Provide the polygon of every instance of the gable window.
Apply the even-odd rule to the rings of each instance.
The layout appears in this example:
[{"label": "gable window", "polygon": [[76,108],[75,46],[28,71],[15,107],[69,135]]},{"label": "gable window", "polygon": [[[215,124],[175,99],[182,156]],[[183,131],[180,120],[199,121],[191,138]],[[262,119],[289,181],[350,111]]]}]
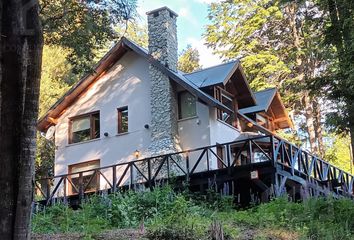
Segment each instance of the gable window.
[{"label": "gable window", "polygon": [[[69,193],[72,194],[77,194],[79,189],[80,189],[80,183],[82,183],[82,185],[84,192],[95,191],[99,186],[99,174],[98,174],[94,171],[89,171],[100,167],[100,160],[93,160],[91,161],[86,162],[70,165],[69,166],[69,174],[73,174],[71,175],[69,176],[71,181],[69,185]],[[84,172],[81,174],[82,176],[80,181],[80,176],[79,172]]]},{"label": "gable window", "polygon": [[69,132],[69,143],[76,143],[85,141],[98,138],[100,137],[100,117],[99,112],[93,112],[95,113],[91,113],[78,116],[71,118],[70,117]]},{"label": "gable window", "polygon": [[193,95],[186,91],[181,91],[183,92],[179,92],[178,97],[179,116],[179,120],[180,119],[188,118],[196,116],[196,99]]},{"label": "gable window", "polygon": [[118,108],[118,134],[125,133],[129,132],[128,131],[128,107],[126,106],[127,107]]},{"label": "gable window", "polygon": [[[215,98],[221,102],[221,103],[227,107],[232,110],[235,110],[235,105],[233,96],[229,93],[222,89],[218,88],[217,87],[215,94]],[[217,112],[217,118],[235,127],[236,127],[237,123],[236,122],[235,114],[231,114],[222,110],[218,109]]]}]

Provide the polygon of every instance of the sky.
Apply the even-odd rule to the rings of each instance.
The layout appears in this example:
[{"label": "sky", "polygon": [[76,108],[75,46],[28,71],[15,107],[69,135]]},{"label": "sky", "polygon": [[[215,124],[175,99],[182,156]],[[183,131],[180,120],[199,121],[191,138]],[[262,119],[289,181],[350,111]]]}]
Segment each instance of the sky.
[{"label": "sky", "polygon": [[218,57],[213,55],[211,50],[204,45],[205,41],[203,39],[202,35],[205,31],[205,26],[210,22],[207,18],[208,12],[208,4],[220,1],[218,0],[137,0],[137,11],[140,16],[140,21],[147,23],[146,12],[153,10],[160,7],[166,6],[178,14],[177,23],[177,28],[178,48],[180,53],[189,44],[198,50],[200,55],[200,63],[203,67],[203,68],[219,64],[221,61]]}]

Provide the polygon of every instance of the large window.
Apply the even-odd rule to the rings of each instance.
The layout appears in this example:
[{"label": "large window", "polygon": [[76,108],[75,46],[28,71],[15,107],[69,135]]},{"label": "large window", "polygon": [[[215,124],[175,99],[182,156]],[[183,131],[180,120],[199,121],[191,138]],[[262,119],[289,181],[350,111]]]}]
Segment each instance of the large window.
[{"label": "large window", "polygon": [[[95,173],[95,171],[88,171],[94,169],[101,167],[100,166],[100,160],[92,160],[94,161],[83,162],[85,163],[74,164],[69,166],[69,170],[70,178],[71,182],[69,185],[69,193],[72,194],[76,194],[80,188],[80,183],[82,183],[83,191],[87,192],[91,191],[95,191],[99,186],[99,174]],[[84,172],[81,174],[82,176],[80,181],[80,176],[79,172]],[[74,173],[79,173],[77,174],[72,174]]]},{"label": "large window", "polygon": [[[224,90],[219,88],[217,88],[216,91],[215,96],[217,100],[218,100],[224,105],[230,109],[234,111],[235,109],[235,105],[233,96]],[[217,114],[218,119],[219,119],[235,127],[238,127],[235,125],[237,125],[236,121],[235,114],[231,114],[229,113],[218,109]]]},{"label": "large window", "polygon": [[69,136],[69,143],[76,143],[85,141],[98,138],[100,137],[100,117],[99,112],[94,112],[96,113],[91,113],[78,116],[71,118],[70,117]]},{"label": "large window", "polygon": [[118,108],[118,134],[127,133],[128,131],[128,107]]},{"label": "large window", "polygon": [[193,95],[186,91],[182,91],[184,92],[180,92],[178,96],[179,104],[178,102],[179,110],[179,119],[180,119],[188,118],[196,116],[196,99]]}]

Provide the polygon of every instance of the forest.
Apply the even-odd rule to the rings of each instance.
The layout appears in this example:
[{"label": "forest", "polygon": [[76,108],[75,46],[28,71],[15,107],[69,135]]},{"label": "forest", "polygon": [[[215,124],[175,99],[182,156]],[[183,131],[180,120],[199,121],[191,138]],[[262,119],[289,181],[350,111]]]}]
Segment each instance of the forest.
[{"label": "forest", "polygon": [[[1,219],[0,232],[1,239],[27,239],[30,234],[30,213],[33,191],[33,178],[53,176],[54,145],[36,131],[36,121],[67,91],[85,75],[90,73],[95,64],[123,35],[142,46],[147,47],[147,26],[137,19],[137,0],[76,1],[72,0],[14,0],[0,3],[1,35],[0,96],[0,188],[5,197],[0,199],[0,216],[8,216]],[[354,136],[354,2],[350,0],[312,0],[308,1],[266,0],[234,0],[210,3],[208,7],[209,24],[205,27],[203,37],[208,47],[225,62],[236,58],[240,59],[252,89],[256,91],[271,87],[277,87],[296,126],[294,131],[282,131],[277,134],[307,149],[328,161],[353,174]],[[180,232],[179,226],[168,228],[168,224],[189,223],[192,239],[202,239],[213,221],[234,218],[233,224],[243,223],[253,226],[264,226],[269,224],[277,228],[294,229],[295,236],[310,239],[320,239],[341,234],[341,239],[350,239],[353,235],[353,208],[347,201],[310,201],[304,205],[278,200],[267,205],[235,213],[232,217],[228,216],[222,199],[211,200],[210,204],[218,204],[221,210],[214,217],[213,206],[206,206],[188,195],[178,194],[162,190],[144,195],[134,193],[110,199],[110,212],[93,219],[93,225],[81,225],[81,229],[73,229],[71,223],[64,220],[79,218],[92,219],[80,214],[97,215],[95,208],[106,208],[102,200],[94,199],[85,204],[81,213],[75,213],[63,206],[57,206],[34,217],[32,227],[34,232],[56,233],[71,230],[83,233],[90,239],[92,228],[106,226],[108,230],[117,227],[137,228],[141,225],[140,221],[146,219],[152,239],[171,230]],[[179,53],[178,69],[185,72],[192,72],[201,68],[198,50],[190,46]],[[232,225],[228,222],[223,225],[226,235],[232,239],[238,236]],[[164,201],[159,202],[159,194],[166,198],[170,197],[174,200],[163,207]],[[324,220],[326,210],[335,212],[335,219]],[[283,208],[286,212],[279,216],[273,213],[272,208]],[[139,206],[139,198],[149,198],[144,200],[150,206]],[[118,214],[121,222],[113,222],[111,214]],[[132,212],[122,212],[119,208],[132,206]],[[146,216],[138,215],[141,208],[149,210]],[[47,222],[55,223],[59,220],[62,224],[44,227]],[[188,211],[188,220],[180,217]],[[168,213],[182,211],[178,216]],[[162,222],[166,223],[164,229],[160,229]],[[183,235],[175,239],[188,239]],[[294,214],[303,211],[302,216]],[[348,211],[348,216],[340,211]],[[265,214],[265,219],[259,216]],[[330,226],[334,222],[339,224]]]}]

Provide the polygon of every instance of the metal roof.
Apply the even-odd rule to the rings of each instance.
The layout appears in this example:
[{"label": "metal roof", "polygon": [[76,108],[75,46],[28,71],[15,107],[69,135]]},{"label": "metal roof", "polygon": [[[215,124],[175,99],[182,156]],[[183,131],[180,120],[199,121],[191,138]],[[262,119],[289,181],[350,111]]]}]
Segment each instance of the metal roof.
[{"label": "metal roof", "polygon": [[240,109],[239,108],[239,112],[244,114],[253,113],[264,111],[267,111],[270,106],[271,103],[276,94],[277,90],[276,88],[269,88],[271,89],[267,89],[260,91],[254,93],[256,100],[257,105],[251,107]]},{"label": "metal roof", "polygon": [[223,83],[230,78],[230,76],[239,63],[239,61],[238,60],[234,60],[226,63],[211,67],[199,70],[191,73],[185,74],[184,73],[184,77],[194,84],[200,88],[201,88],[214,85]]}]

